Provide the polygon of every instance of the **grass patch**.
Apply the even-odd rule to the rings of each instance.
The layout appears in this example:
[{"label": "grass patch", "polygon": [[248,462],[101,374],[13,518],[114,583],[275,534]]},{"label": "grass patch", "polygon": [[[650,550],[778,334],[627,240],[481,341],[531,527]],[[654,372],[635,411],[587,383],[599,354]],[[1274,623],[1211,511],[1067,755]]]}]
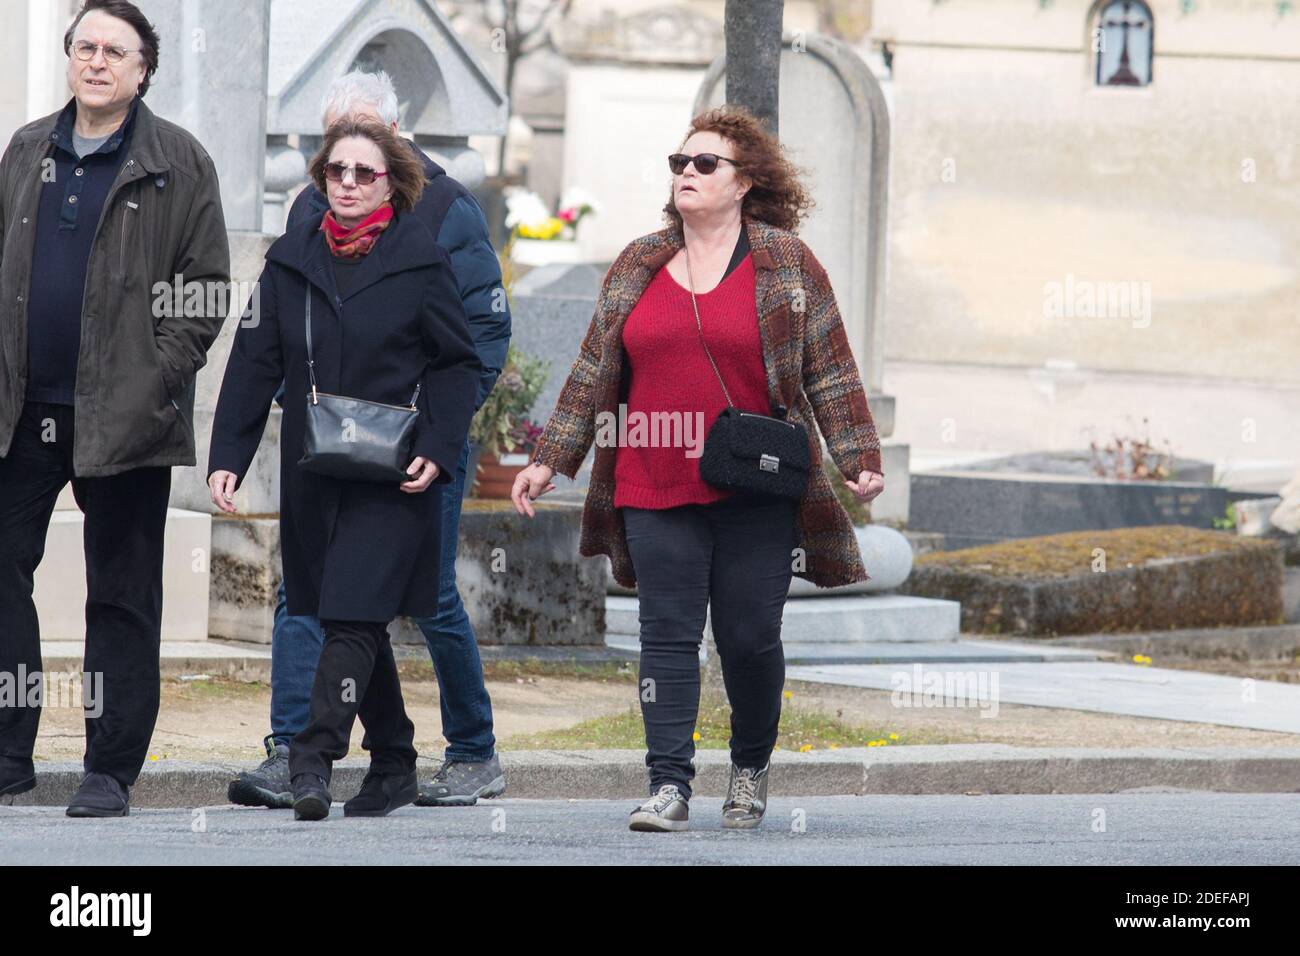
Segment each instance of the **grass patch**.
[{"label": "grass patch", "polygon": [[[599,682],[636,683],[636,670],[624,662],[612,661],[583,662],[562,660],[546,661],[534,658],[516,660],[483,660],[485,681],[510,681],[534,678],[552,678]],[[431,661],[427,658],[398,661],[399,678],[404,680],[427,681],[435,679],[435,674]]]},{"label": "grass patch", "polygon": [[1161,525],[1146,527],[1084,531],[1017,539],[976,547],[917,555],[915,567],[977,572],[995,577],[1071,577],[1092,571],[1099,550],[1104,552],[1107,569],[1114,570],[1141,565],[1154,560],[1182,558],[1271,547],[1270,543],[1242,538],[1232,533],[1199,529],[1178,525]]},{"label": "grass patch", "polygon": [[[855,726],[817,709],[791,705],[788,695],[783,705],[776,748],[780,750],[805,751],[849,747],[880,746],[903,743],[899,735],[875,728]],[[504,749],[630,749],[637,750],[645,748],[645,735],[639,705],[617,714],[591,719],[565,729],[515,736],[502,743]],[[696,749],[727,749],[730,736],[730,708],[724,696],[705,692],[702,696],[696,731]]]},{"label": "grass patch", "polygon": [[264,695],[269,689],[269,684],[260,682],[252,682],[221,678],[210,678],[199,680],[183,680],[168,676],[161,681],[164,689],[170,699],[197,701],[237,698],[246,699],[255,699]]},{"label": "grass patch", "polygon": [[608,683],[636,683],[637,671],[626,662],[610,661],[579,662],[573,661],[545,661],[531,658],[522,660],[500,660],[484,662],[485,678],[489,680],[510,680],[540,677],[560,678]]}]

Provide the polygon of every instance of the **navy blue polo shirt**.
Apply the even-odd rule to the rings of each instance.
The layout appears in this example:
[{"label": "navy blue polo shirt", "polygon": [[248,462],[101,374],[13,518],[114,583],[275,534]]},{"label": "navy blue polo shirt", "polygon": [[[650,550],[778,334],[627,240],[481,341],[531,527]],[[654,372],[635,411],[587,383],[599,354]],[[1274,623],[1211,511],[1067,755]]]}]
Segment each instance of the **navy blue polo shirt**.
[{"label": "navy blue polo shirt", "polygon": [[89,256],[105,202],[124,160],[139,100],[137,96],[121,126],[94,152],[80,159],[72,145],[77,106],[74,99],[63,110],[49,138],[52,144],[53,176],[42,170],[45,179],[38,206],[28,307],[28,377],[25,399],[73,406],[80,343],[83,302]]}]

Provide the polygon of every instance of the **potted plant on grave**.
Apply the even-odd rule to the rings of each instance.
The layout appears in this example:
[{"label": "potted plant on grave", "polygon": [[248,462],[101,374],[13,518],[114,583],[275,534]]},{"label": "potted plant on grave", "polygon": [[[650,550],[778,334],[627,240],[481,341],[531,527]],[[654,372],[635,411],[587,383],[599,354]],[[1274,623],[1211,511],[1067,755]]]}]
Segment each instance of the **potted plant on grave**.
[{"label": "potted plant on grave", "polygon": [[469,438],[480,449],[475,470],[474,496],[481,498],[509,498],[515,475],[527,462],[543,429],[528,417],[548,377],[549,362],[529,356],[512,344],[509,348],[505,365],[492,391],[470,424]]}]

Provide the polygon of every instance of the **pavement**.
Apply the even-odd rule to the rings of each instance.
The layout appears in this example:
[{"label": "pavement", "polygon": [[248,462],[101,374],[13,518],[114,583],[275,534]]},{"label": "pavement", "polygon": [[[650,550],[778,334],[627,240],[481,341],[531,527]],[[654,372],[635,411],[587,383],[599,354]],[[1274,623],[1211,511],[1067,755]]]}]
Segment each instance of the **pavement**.
[{"label": "pavement", "polygon": [[644,864],[947,865],[1300,865],[1300,800],[1294,795],[1189,793],[1138,793],[1070,796],[905,796],[773,797],[762,827],[751,831],[721,830],[719,798],[697,797],[691,800],[691,829],[678,833],[633,833],[625,827],[632,801],[499,799],[468,808],[402,808],[380,819],[345,818],[338,804],[324,822],[294,821],[292,812],[218,806],[168,810],[133,810],[130,817],[106,820],[69,819],[56,807],[0,807],[0,865],[31,864],[85,865],[522,864],[575,865]]},{"label": "pavement", "polygon": [[[857,663],[838,662],[843,642],[789,662],[788,679],[892,691],[898,707],[971,707],[992,718],[1002,703],[1191,722],[1300,734],[1300,685],[1126,663],[1122,656],[1138,647],[1186,653],[1222,652],[1228,637],[1218,629],[1200,632],[1083,636],[1047,643],[967,639],[948,642],[883,642],[857,645]],[[996,744],[905,745],[774,754],[773,794],[814,796],[889,795],[1108,793],[1167,787],[1239,793],[1300,793],[1300,738],[1296,747],[1240,748],[1181,748],[1019,747]],[[628,799],[646,791],[643,751],[516,751],[503,754],[512,799]],[[224,804],[228,780],[256,762],[190,763],[166,759],[148,764],[132,795],[133,807],[190,808]],[[210,641],[190,646],[164,645],[164,672],[237,676],[269,672],[269,652],[265,647]],[[82,776],[80,763],[40,762],[41,786],[16,800],[17,805],[64,805]],[[1300,637],[1300,627],[1240,629],[1240,636],[1260,657],[1290,658]],[[701,750],[697,756],[699,794],[719,797],[726,786],[726,752]],[[364,773],[365,758],[351,758],[338,764],[335,796],[346,800]],[[556,660],[585,655],[585,659],[635,658],[636,647],[555,648]],[[79,646],[46,649],[48,669],[60,667],[58,652],[79,665]],[[492,649],[492,656],[532,657],[537,648]],[[402,653],[423,657],[423,647],[410,647]]]},{"label": "pavement", "polygon": [[902,706],[958,706],[978,706],[996,716],[996,704],[1007,703],[1192,722],[1300,734],[1300,685],[1109,661],[966,662],[956,663],[914,661],[909,663],[788,666],[786,679],[895,691]]},{"label": "pavement", "polygon": [[[798,753],[782,751],[773,754],[770,785],[773,796],[1032,794],[1111,794],[1153,788],[1250,793],[1300,793],[1300,747],[1171,749],[1149,748],[1039,748],[986,744],[868,746]],[[513,751],[500,754],[511,798],[548,799],[642,799],[648,787],[642,750],[574,750],[570,751]],[[163,760],[148,762],[130,794],[133,808],[192,808],[227,804],[227,785],[239,770],[252,769],[256,762],[201,763]],[[80,763],[38,761],[36,789],[13,799],[14,806],[65,806],[83,776]],[[725,792],[730,764],[726,751],[699,750],[696,756],[696,795],[720,798]],[[335,765],[332,796],[343,801],[356,792],[368,763],[364,757],[349,757]],[[421,759],[421,776],[429,776],[437,762]]]}]

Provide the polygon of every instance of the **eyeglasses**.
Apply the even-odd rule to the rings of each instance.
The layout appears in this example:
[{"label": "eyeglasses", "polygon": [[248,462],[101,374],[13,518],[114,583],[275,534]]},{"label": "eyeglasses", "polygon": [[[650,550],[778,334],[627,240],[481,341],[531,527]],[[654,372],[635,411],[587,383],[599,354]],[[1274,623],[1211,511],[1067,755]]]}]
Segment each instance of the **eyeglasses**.
[{"label": "eyeglasses", "polygon": [[72,44],[72,50],[78,59],[84,61],[88,61],[94,58],[96,51],[102,48],[105,61],[113,66],[121,63],[128,53],[140,53],[140,50],[128,50],[112,44],[97,44],[83,40]]},{"label": "eyeglasses", "polygon": [[674,175],[679,175],[684,172],[688,164],[694,163],[696,171],[703,175],[709,175],[715,172],[720,161],[724,161],[738,167],[743,165],[733,159],[706,152],[692,156],[680,153],[669,155],[668,160],[670,169]]},{"label": "eyeglasses", "polygon": [[378,178],[389,174],[385,172],[380,172],[365,164],[348,165],[340,162],[331,162],[324,165],[325,178],[331,182],[342,182],[345,173],[349,170],[353,171],[354,182],[358,185],[370,185]]}]

